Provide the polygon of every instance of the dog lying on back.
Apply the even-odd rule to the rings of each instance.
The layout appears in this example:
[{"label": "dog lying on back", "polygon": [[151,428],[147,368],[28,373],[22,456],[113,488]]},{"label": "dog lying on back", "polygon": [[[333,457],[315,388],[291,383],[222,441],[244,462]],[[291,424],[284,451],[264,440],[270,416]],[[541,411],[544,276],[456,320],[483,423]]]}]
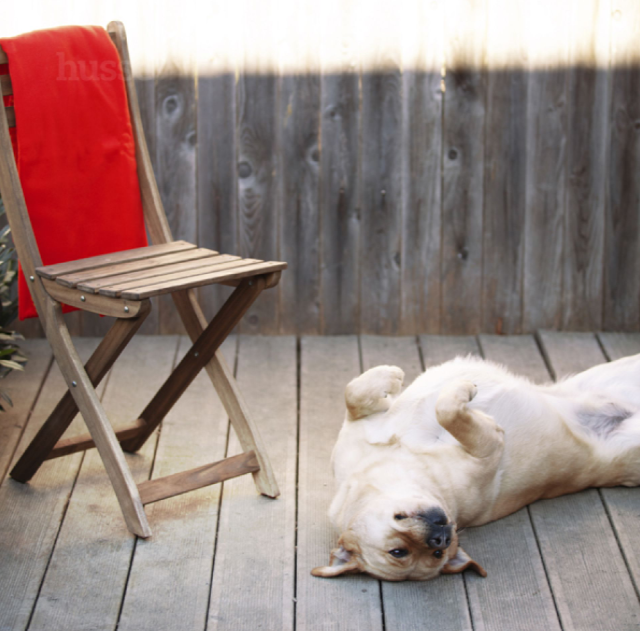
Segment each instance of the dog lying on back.
[{"label": "dog lying on back", "polygon": [[347,573],[364,572],[383,580],[428,580],[444,573],[458,573],[470,567],[485,577],[487,572],[459,547],[457,531],[467,526],[478,526],[505,516],[538,499],[555,497],[591,487],[640,485],[640,354],[593,368],[556,384],[540,386],[510,373],[501,366],[476,358],[458,358],[426,371],[401,394],[404,372],[391,365],[372,368],[349,383],[345,391],[347,415],[333,452],[332,462],[338,488],[328,514],[341,533],[337,548],[332,551],[329,565],[312,570],[314,576],[332,577]]}]

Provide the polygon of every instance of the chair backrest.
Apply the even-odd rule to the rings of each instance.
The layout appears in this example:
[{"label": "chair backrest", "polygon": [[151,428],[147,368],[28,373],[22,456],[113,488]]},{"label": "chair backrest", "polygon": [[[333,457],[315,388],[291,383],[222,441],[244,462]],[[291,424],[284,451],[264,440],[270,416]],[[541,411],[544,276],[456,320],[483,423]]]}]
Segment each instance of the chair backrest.
[{"label": "chair backrest", "polygon": [[[13,151],[9,129],[17,124],[13,105],[4,108],[4,116],[0,116],[0,189],[17,252],[26,277],[35,279],[30,285],[38,313],[42,313],[44,291],[37,280],[35,270],[42,262],[29,217]],[[111,22],[106,28],[119,53],[125,82],[130,117],[134,136],[138,176],[146,226],[153,244],[167,243],[173,240],[156,183],[144,135],[128,51],[124,26],[119,22]],[[3,96],[13,94],[11,79],[10,75],[0,75],[0,85]],[[0,64],[8,64],[8,58],[0,46]]]},{"label": "chair backrest", "polygon": [[[13,95],[13,90],[10,75],[0,75],[0,89],[3,97]],[[15,127],[15,112],[13,106],[5,106],[5,113],[9,129],[10,128]],[[6,64],[8,61],[6,54],[0,49],[0,64]]]}]

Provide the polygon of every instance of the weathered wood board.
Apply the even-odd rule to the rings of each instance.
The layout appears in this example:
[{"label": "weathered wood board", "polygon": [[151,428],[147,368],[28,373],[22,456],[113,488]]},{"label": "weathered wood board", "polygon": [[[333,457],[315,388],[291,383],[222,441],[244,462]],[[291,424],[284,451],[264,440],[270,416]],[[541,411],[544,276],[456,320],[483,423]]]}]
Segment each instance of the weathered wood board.
[{"label": "weathered wood board", "polygon": [[[381,589],[384,605],[385,628],[397,630],[409,630],[417,628],[436,631],[448,629],[472,630],[471,622],[465,589],[465,579],[461,576],[444,576],[430,582],[415,582],[400,584],[381,582]],[[384,364],[397,365],[405,371],[405,385],[410,384],[422,371],[419,350],[414,337],[396,337],[362,336],[361,343],[363,370]]]},{"label": "weathered wood board", "polygon": [[[528,74],[522,62],[526,57],[526,22],[523,18],[524,5],[506,0],[487,0],[486,11],[486,54],[488,62],[493,69],[486,74],[486,100],[484,150],[484,205],[482,239],[482,331],[509,334],[520,333],[522,326],[522,288],[525,254],[525,217],[528,156],[527,152]],[[501,62],[505,47],[515,50],[508,65]],[[514,25],[505,31],[505,21]]]},{"label": "weathered wood board", "polygon": [[[614,488],[602,489],[601,494],[612,523],[624,557],[634,582],[636,593],[640,593],[640,488]],[[612,361],[626,356],[640,353],[640,334],[599,333],[598,337],[608,358]]]},{"label": "weathered wood board", "polygon": [[[46,461],[28,484],[21,484],[9,478],[4,480],[0,488],[0,543],[0,591],[2,602],[0,609],[0,628],[13,629],[26,629],[51,557],[53,547],[57,538],[83,457],[80,452],[60,459]],[[16,452],[16,459],[21,454],[66,390],[65,382],[55,364],[47,374],[26,428],[23,433]],[[96,339],[78,340],[77,348],[81,358],[86,361],[97,345]],[[82,419],[78,416],[67,431],[66,437],[86,433]]]},{"label": "weathered wood board", "polygon": [[[213,578],[207,628],[221,631],[234,627],[241,629],[264,628],[290,630],[294,628],[295,595],[294,591],[295,577],[297,423],[297,363],[296,340],[291,337],[248,337],[240,336],[237,363],[237,378],[267,449],[281,493],[277,499],[269,499],[258,494],[251,476],[244,476],[224,482],[218,531],[213,562]],[[233,431],[229,441],[228,455],[242,452]]]},{"label": "weathered wood board", "polygon": [[[486,580],[472,575],[467,578],[468,592],[472,607],[474,623],[481,620],[485,628],[528,630],[532,628],[561,629],[547,576],[528,509],[524,508],[514,514],[480,528],[471,529],[467,536],[473,542],[477,559],[485,568],[489,574]],[[550,379],[542,357],[532,336],[480,336],[480,343],[484,358],[506,366],[513,372],[538,382],[544,382]]]},{"label": "weathered wood board", "polygon": [[[360,331],[364,333],[389,334],[398,332],[400,318],[402,231],[401,211],[402,205],[402,81],[401,60],[396,51],[381,45],[373,52],[375,59],[373,70],[363,68],[361,76],[361,96],[362,154],[361,162],[362,182],[361,213],[361,234]],[[395,33],[400,27],[400,17],[394,7],[387,3],[376,0],[367,10],[374,10],[383,14],[385,27]]]},{"label": "weathered wood board", "polygon": [[320,237],[322,334],[333,335],[359,331],[359,242],[361,209],[360,136],[360,78],[356,35],[359,17],[356,0],[331,0],[323,3],[322,30],[324,41],[329,43],[323,50],[320,84],[321,103],[320,114],[320,215],[322,219]]},{"label": "weathered wood board", "polygon": [[334,492],[330,463],[330,455],[345,415],[344,386],[361,372],[357,337],[302,338],[300,364],[300,443],[299,450],[296,626],[298,630],[382,631],[383,625],[379,583],[374,578],[358,575],[342,580],[328,580],[310,576],[311,568],[329,563],[330,550],[335,547],[338,535],[328,520],[327,511]]},{"label": "weathered wood board", "polygon": [[[633,629],[640,623],[640,604],[610,519],[598,490],[590,490],[556,499],[539,501],[530,507],[534,526],[545,562],[546,569],[556,600],[557,608],[563,628]],[[594,334],[568,334],[541,332],[540,339],[553,371],[558,376],[582,371],[605,360]],[[594,580],[595,575],[606,580]]]},{"label": "weathered wood board", "polygon": [[563,327],[568,330],[599,330],[602,325],[602,293],[603,289],[606,200],[606,185],[607,153],[607,147],[610,122],[608,112],[610,93],[610,76],[606,69],[610,51],[609,2],[601,0],[587,0],[579,6],[574,5],[571,24],[569,48],[567,98],[566,198],[564,232],[565,241],[562,258],[563,274]]},{"label": "weathered wood board", "polygon": [[[201,629],[207,616],[212,572],[212,555],[217,529],[217,513],[221,489],[220,485],[213,485],[186,494],[148,505],[146,510],[153,533],[151,540],[136,542],[118,628],[139,630],[164,628]],[[228,417],[213,388],[207,374],[203,371],[163,421],[153,466],[152,479],[186,470],[224,458],[228,437]],[[233,362],[236,352],[236,339],[228,339],[222,347],[223,354]],[[182,337],[176,359],[180,360],[190,347],[188,338]]]},{"label": "weathered wood board", "polygon": [[28,358],[28,371],[13,371],[1,382],[2,390],[11,398],[13,406],[9,407],[4,402],[5,412],[0,415],[0,481],[4,480],[18,444],[32,413],[32,409],[39,394],[40,388],[51,366],[52,356],[48,343],[45,339],[33,339],[20,342],[21,353]]},{"label": "weathered wood board", "polygon": [[476,28],[486,22],[486,2],[455,1],[447,3],[445,11],[446,52],[445,101],[443,121],[442,183],[441,290],[441,334],[479,333],[482,323],[482,251],[484,179],[485,168],[483,134],[485,125],[486,73],[483,64],[485,45],[485,28]]},{"label": "weathered wood board", "polygon": [[[123,594],[126,587],[136,540],[127,529],[114,493],[97,450],[92,450],[80,455],[82,463],[73,487],[73,491],[40,590],[29,628],[44,630],[82,628],[104,628],[108,624],[115,627],[118,620]],[[155,336],[137,336],[129,345],[113,368],[105,388],[103,406],[114,426],[135,416],[161,385],[170,372],[176,354],[177,338],[168,338],[166,344],[158,345]],[[125,456],[137,483],[148,479],[153,463],[156,439],[154,435],[137,454]],[[58,607],[59,602],[66,603],[63,608]]]}]

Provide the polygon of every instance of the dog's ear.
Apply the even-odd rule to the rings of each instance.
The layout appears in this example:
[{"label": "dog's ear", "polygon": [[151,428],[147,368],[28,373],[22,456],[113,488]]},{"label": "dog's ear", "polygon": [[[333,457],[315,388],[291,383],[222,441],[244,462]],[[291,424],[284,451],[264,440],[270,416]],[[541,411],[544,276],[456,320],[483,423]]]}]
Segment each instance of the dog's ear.
[{"label": "dog's ear", "polygon": [[351,552],[341,546],[331,551],[330,561],[329,565],[314,568],[311,572],[312,575],[317,577],[330,578],[345,574],[362,572],[357,557]]},{"label": "dog's ear", "polygon": [[441,571],[442,574],[453,574],[462,572],[467,569],[471,569],[478,573],[481,577],[486,577],[487,573],[482,566],[476,562],[460,547],[458,547],[456,554],[453,558],[449,559]]}]

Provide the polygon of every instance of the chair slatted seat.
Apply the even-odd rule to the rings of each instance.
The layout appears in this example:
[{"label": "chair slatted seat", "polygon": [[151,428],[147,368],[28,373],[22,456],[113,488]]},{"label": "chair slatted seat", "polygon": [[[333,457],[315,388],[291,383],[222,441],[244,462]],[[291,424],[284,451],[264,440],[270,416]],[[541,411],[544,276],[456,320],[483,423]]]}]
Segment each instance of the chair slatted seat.
[{"label": "chair slatted seat", "polygon": [[[152,242],[150,246],[51,265],[43,265],[31,225],[13,153],[9,128],[16,126],[15,106],[5,106],[0,121],[0,189],[18,254],[39,316],[68,389],[10,473],[19,482],[28,482],[45,460],[97,447],[130,531],[143,538],[151,535],[143,505],[240,475],[251,474],[261,494],[277,498],[279,490],[259,434],[219,348],[263,290],[276,286],[287,263],[222,254],[185,241],[173,241],[154,176],[144,137],[123,25],[114,21],[106,28],[118,51],[123,72],[135,144],[138,175],[145,221]],[[205,368],[223,403],[242,446],[243,453],[203,467],[136,485],[122,453],[137,450],[142,446],[200,371]],[[137,417],[114,431],[95,390],[152,309],[149,298],[170,293],[193,345],[151,401]],[[86,364],[82,365],[62,315],[61,303],[92,312],[113,316],[117,319]],[[194,289],[214,282],[236,287],[214,318],[208,324],[198,303]],[[79,410],[90,433],[72,438],[61,438]],[[0,89],[4,96],[14,93],[10,75],[0,76]],[[0,65],[9,61],[0,47]]]},{"label": "chair slatted seat", "polygon": [[167,249],[159,251],[153,247],[121,252],[117,258],[112,255],[81,260],[67,265],[63,268],[59,265],[36,267],[36,273],[43,278],[53,281],[62,286],[111,297],[125,297],[132,300],[139,300],[175,291],[189,289],[216,282],[236,285],[244,278],[261,274],[278,272],[286,268],[286,263],[242,258],[238,256],[221,254],[215,251],[182,242],[187,246],[176,251]]}]

